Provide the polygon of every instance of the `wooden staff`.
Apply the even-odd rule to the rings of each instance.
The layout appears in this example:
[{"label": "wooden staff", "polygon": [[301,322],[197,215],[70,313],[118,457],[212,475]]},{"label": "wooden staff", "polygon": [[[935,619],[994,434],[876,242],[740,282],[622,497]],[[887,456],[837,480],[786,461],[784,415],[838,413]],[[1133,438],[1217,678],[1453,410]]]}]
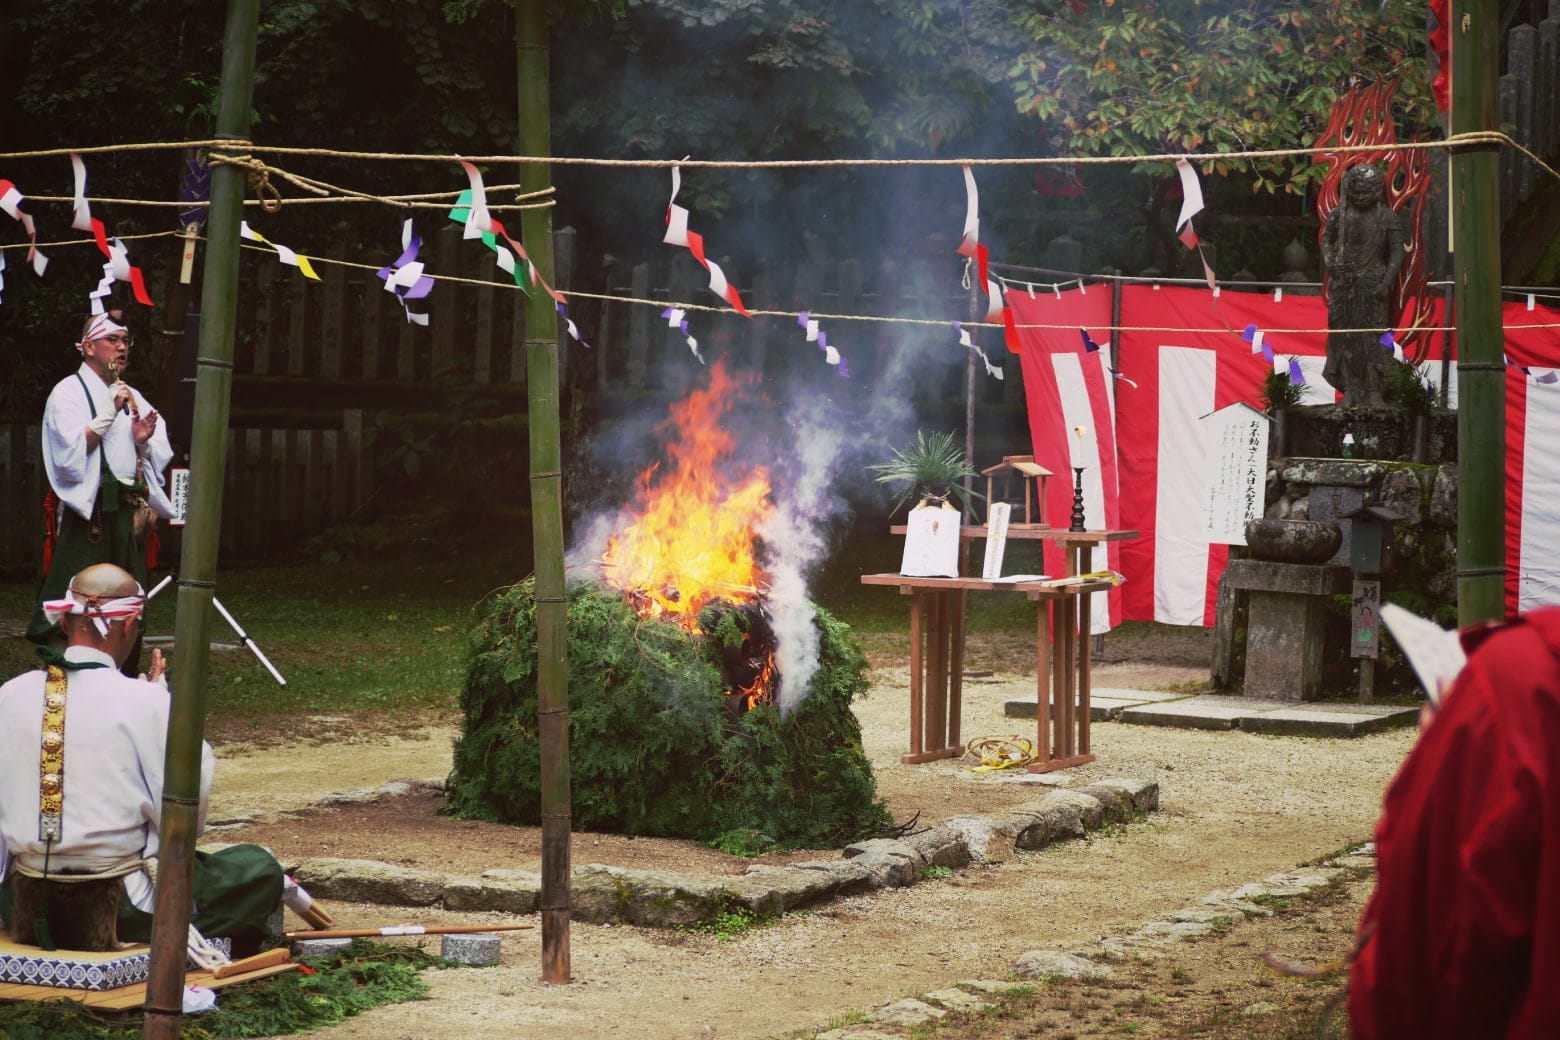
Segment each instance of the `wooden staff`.
[{"label": "wooden staff", "polygon": [[212,979],[222,979],[240,974],[289,963],[291,959],[289,951],[285,948],[277,948],[253,956],[228,963],[213,970]]},{"label": "wooden staff", "polygon": [[419,935],[467,934],[514,930],[529,930],[535,926],[528,924],[510,925],[460,926],[426,926],[408,925],[377,928],[296,931],[283,933],[283,938],[292,941],[319,939],[372,937],[386,937]]}]

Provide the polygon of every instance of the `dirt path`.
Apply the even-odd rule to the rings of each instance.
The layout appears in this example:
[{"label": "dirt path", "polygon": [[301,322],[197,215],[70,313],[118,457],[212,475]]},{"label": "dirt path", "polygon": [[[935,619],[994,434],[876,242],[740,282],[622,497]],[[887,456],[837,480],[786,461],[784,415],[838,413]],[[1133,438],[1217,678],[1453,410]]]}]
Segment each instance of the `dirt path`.
[{"label": "dirt path", "polygon": [[[419,1038],[598,1036],[626,1032],[650,1040],[694,1037],[757,1038],[825,1028],[855,1012],[973,977],[1002,978],[1022,952],[1040,947],[1075,948],[1198,901],[1211,890],[1257,880],[1370,836],[1384,787],[1413,739],[1406,730],[1344,742],[1102,724],[1093,729],[1098,762],[1067,773],[1073,784],[1110,776],[1155,780],[1161,785],[1161,811],[1142,822],[949,878],[820,907],[724,942],[705,935],[573,924],[571,939],[573,984],[552,989],[539,984],[540,932],[514,932],[497,968],[430,972],[433,1000],[384,1009],[317,1034],[324,1038]],[[350,724],[318,745],[222,749],[212,818],[301,808],[334,791],[376,787],[392,779],[442,776],[448,770],[450,729],[438,727],[367,739]],[[462,874],[500,866],[534,870],[522,828],[502,828],[486,839],[474,824],[441,820],[443,840],[416,820],[411,839],[381,818],[360,818],[348,807],[304,818],[281,816],[220,838],[263,839],[281,854],[379,858]],[[907,734],[905,674],[886,669],[858,706],[866,749],[878,768],[879,789],[898,819],[920,810],[923,823],[1027,800],[1039,791],[1005,771],[977,777],[953,762],[900,766]],[[731,869],[720,854],[675,843],[632,842],[581,834],[573,840],[573,862],[669,866],[692,871]],[[993,680],[967,684],[963,736],[1024,733],[1027,725],[1002,716],[1006,699],[1033,691],[1031,678],[1001,672]],[[1095,686],[1159,686],[1194,682],[1206,676],[1206,666],[1106,663],[1095,671]],[[484,922],[482,916],[332,905],[343,924],[385,924],[413,913],[416,921]]]}]

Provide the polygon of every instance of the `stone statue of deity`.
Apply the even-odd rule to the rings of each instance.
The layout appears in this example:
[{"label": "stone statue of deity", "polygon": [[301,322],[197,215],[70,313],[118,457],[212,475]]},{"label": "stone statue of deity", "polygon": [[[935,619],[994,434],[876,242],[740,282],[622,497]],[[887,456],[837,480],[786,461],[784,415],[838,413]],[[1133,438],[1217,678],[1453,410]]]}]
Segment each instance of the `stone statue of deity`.
[{"label": "stone statue of deity", "polygon": [[1385,199],[1383,174],[1375,165],[1361,163],[1350,167],[1343,175],[1339,201],[1326,218],[1321,244],[1322,260],[1330,278],[1326,293],[1329,329],[1364,329],[1356,332],[1328,332],[1324,378],[1343,394],[1343,406],[1385,404],[1386,371],[1393,354],[1379,343],[1382,334],[1391,327],[1390,301],[1396,279],[1405,258],[1406,238],[1400,218]]}]

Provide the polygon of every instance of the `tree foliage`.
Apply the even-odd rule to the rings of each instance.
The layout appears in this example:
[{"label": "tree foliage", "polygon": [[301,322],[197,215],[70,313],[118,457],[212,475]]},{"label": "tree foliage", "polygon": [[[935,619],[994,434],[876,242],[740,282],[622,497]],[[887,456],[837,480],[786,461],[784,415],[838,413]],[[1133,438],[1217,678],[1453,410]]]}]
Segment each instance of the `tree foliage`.
[{"label": "tree foliage", "polygon": [[[1435,121],[1424,57],[1425,12],[1415,0],[1353,0],[1299,5],[1283,0],[1156,0],[1152,2],[1045,0],[1017,18],[1016,25],[1025,43],[1008,70],[1018,110],[1063,131],[1071,154],[1125,156],[1187,152],[1236,152],[1306,147],[1325,125],[1332,105],[1351,83],[1397,76],[1403,81],[1398,96],[1407,129],[1426,129]],[[1301,192],[1320,175],[1305,159],[1230,160],[1211,163],[1213,174],[1247,173],[1255,190]]]}]

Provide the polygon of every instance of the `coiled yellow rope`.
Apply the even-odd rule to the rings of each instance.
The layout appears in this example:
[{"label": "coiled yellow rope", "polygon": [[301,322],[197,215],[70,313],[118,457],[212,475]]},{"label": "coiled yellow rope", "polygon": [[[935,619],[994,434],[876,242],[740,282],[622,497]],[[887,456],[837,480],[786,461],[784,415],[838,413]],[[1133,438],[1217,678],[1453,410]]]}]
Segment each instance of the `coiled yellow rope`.
[{"label": "coiled yellow rope", "polygon": [[1014,735],[1004,736],[986,736],[971,741],[965,746],[964,759],[975,759],[977,764],[969,767],[974,773],[1023,766],[1037,759],[1033,741]]}]

